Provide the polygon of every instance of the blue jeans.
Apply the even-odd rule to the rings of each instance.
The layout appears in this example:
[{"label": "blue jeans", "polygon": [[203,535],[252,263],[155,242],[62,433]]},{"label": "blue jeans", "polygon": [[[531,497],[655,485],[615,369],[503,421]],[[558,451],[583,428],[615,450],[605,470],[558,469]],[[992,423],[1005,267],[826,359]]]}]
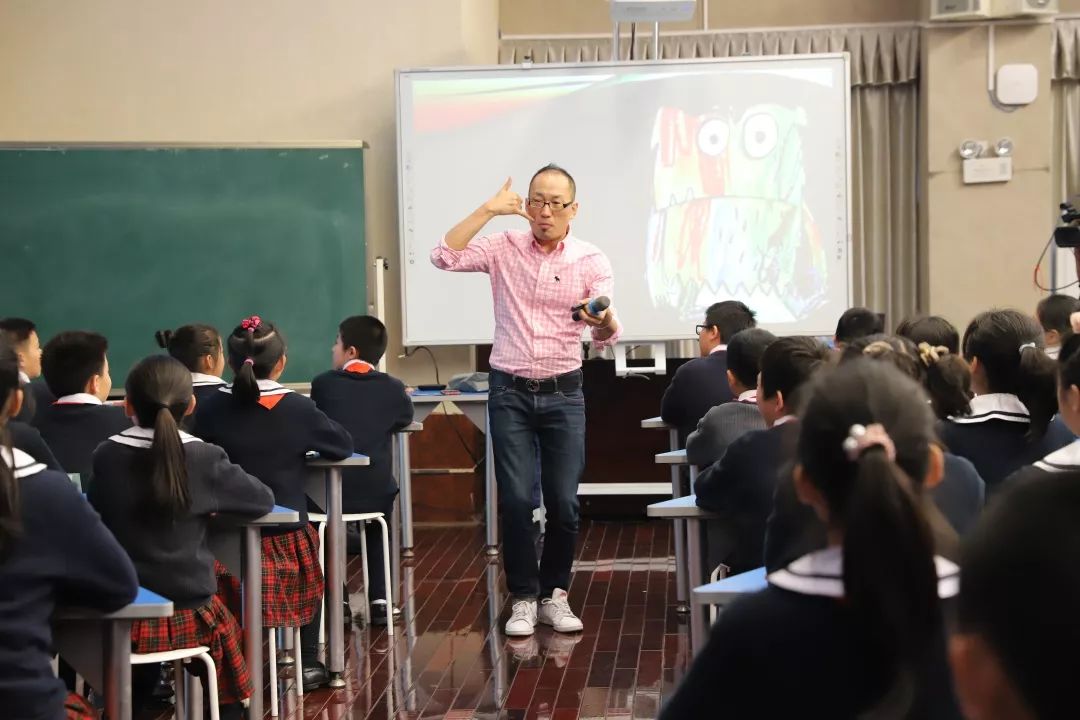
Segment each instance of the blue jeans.
[{"label": "blue jeans", "polygon": [[[514,389],[509,375],[493,369],[489,377],[489,418],[499,499],[504,564],[509,592],[516,598],[549,598],[555,588],[568,589],[579,524],[577,489],[585,465],[585,403],[581,389],[571,393],[533,393]],[[546,517],[544,549],[538,565],[532,518],[537,441],[540,449],[541,481]]]}]

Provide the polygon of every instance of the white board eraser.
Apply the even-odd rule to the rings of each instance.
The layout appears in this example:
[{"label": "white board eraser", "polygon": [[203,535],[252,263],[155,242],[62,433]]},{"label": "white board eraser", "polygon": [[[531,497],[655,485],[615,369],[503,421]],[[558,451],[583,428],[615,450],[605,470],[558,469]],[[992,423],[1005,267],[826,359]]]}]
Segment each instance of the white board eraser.
[{"label": "white board eraser", "polygon": [[999,102],[1006,105],[1028,105],[1035,101],[1038,95],[1038,70],[1034,64],[1008,64],[1000,67],[997,71],[995,89],[996,96]]}]

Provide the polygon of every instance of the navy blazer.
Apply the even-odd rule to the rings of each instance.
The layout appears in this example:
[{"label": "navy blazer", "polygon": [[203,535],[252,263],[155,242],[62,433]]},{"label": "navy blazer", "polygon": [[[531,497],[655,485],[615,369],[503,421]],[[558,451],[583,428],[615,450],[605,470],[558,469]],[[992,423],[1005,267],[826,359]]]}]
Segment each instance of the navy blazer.
[{"label": "navy blazer", "polygon": [[662,398],[661,417],[667,423],[678,428],[681,444],[685,443],[685,439],[696,427],[698,422],[713,406],[735,400],[728,384],[727,373],[726,351],[721,350],[704,357],[692,359],[678,368]]}]

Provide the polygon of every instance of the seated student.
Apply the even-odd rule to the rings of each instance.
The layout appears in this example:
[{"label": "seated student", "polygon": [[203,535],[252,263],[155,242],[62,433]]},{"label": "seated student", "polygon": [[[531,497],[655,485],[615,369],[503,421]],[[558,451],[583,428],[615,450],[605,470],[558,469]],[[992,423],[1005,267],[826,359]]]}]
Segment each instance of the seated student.
[{"label": "seated student", "polygon": [[[48,470],[19,450],[9,448],[5,439],[0,450],[0,707],[3,718],[45,720],[95,720],[100,716],[81,697],[67,693],[63,681],[56,677],[50,665],[53,655],[52,617],[57,606],[72,605],[112,613],[134,600],[138,587],[136,573],[126,553],[66,475]],[[22,400],[17,355],[9,343],[0,338],[0,436],[8,419],[18,413]]]},{"label": "seated student", "polygon": [[938,316],[914,316],[903,320],[896,328],[895,335],[909,339],[917,345],[925,343],[933,347],[945,347],[949,353],[956,356],[960,355],[960,338],[958,330],[945,318]]},{"label": "seated student", "polygon": [[870,335],[880,334],[884,332],[882,316],[864,307],[853,307],[845,311],[841,316],[838,321],[834,337],[834,346],[838,349],[842,349],[848,344],[860,338]]},{"label": "seated student", "polygon": [[202,645],[208,647],[216,666],[219,697],[225,716],[242,717],[241,702],[251,696],[252,684],[241,649],[242,635],[236,619],[215,594],[214,558],[206,541],[209,516],[219,513],[256,517],[266,514],[275,505],[271,489],[230,461],[223,450],[179,431],[179,420],[195,408],[190,372],[178,360],[162,355],[148,357],[135,366],[127,377],[125,410],[137,424],[105,442],[95,451],[88,499],[133,560],[142,586],[173,601],[176,613],[169,618],[135,621],[132,627],[132,651],[139,653],[163,652]]},{"label": "seated student", "polygon": [[1073,658],[1080,643],[1080,625],[1076,610],[1080,603],[1080,512],[1080,474],[1074,469],[1011,484],[1002,490],[963,547],[961,590],[957,602],[957,629],[950,641],[950,658],[960,705],[970,719],[1021,720],[1048,720],[1080,717]]},{"label": "seated student", "polygon": [[107,340],[97,333],[78,331],[62,332],[47,343],[42,356],[43,373],[51,391],[58,399],[52,404],[38,410],[34,423],[66,472],[87,475],[91,473],[93,452],[102,441],[132,426],[122,408],[104,404],[112,387],[107,356]]},{"label": "seated student", "polygon": [[[858,360],[842,368],[829,368],[814,383],[801,415],[794,471],[798,495],[828,526],[829,547],[800,558],[786,568],[768,575],[768,587],[726,607],[678,690],[661,712],[661,720],[722,716],[734,718],[960,718],[948,672],[942,600],[955,595],[959,584],[958,567],[934,554],[933,541],[919,498],[919,487],[933,484],[942,471],[941,453],[934,443],[933,416],[918,385],[887,364]],[[735,689],[718,696],[720,686]]]},{"label": "seated student", "polygon": [[32,382],[41,376],[41,349],[39,336],[35,325],[32,321],[22,318],[2,318],[0,322],[0,335],[6,338],[18,354],[20,368],[19,372],[20,382],[24,387],[24,403],[19,415],[13,420],[32,424],[38,407],[42,407],[52,403],[55,399],[43,382]]},{"label": "seated student", "polygon": [[7,426],[12,446],[24,452],[51,470],[64,472],[63,468],[37,429],[26,423],[10,420]]},{"label": "seated student", "polygon": [[285,339],[274,325],[256,316],[245,319],[227,338],[228,362],[234,373],[234,383],[221,389],[197,408],[193,434],[224,449],[231,460],[259,479],[272,490],[278,504],[300,512],[300,520],[297,524],[264,532],[262,543],[263,563],[263,627],[301,627],[304,690],[325,686],[330,679],[325,666],[316,659],[319,628],[319,615],[324,583],[318,560],[318,533],[308,522],[305,486],[307,452],[313,451],[330,460],[342,460],[353,454],[353,441],[347,430],[331,420],[309,399],[278,384],[287,362]]},{"label": "seated student", "polygon": [[742,302],[729,300],[713,304],[707,309],[704,323],[696,327],[701,357],[686,362],[678,368],[662,398],[661,419],[679,430],[680,441],[684,442],[686,437],[710,408],[734,400],[726,378],[727,367],[726,344],[736,333],[756,326],[755,313]]},{"label": "seated student", "polygon": [[1014,310],[996,310],[980,314],[972,321],[965,332],[962,344],[964,356],[971,368],[972,387],[977,395],[971,400],[971,415],[951,417],[940,425],[941,439],[952,453],[970,460],[986,483],[989,497],[1003,479],[1022,466],[1032,463],[1071,442],[1074,436],[1056,415],[1057,411],[1056,374],[1055,362],[1042,351],[1044,336],[1041,328],[1034,319]]},{"label": "seated student", "polygon": [[1080,300],[1074,297],[1058,294],[1053,294],[1042,299],[1037,305],[1036,318],[1044,331],[1045,351],[1052,359],[1057,359],[1063,338],[1067,333],[1071,332],[1070,317],[1074,312],[1080,312]]},{"label": "seated student", "polygon": [[747,433],[731,444],[722,458],[699,475],[693,489],[699,507],[724,515],[723,519],[707,522],[709,541],[708,563],[711,568],[723,562],[734,574],[762,566],[765,530],[780,472],[791,459],[799,429],[794,412],[797,393],[818,368],[829,361],[829,350],[815,339],[806,337],[787,337],[778,339],[767,347],[762,356],[756,400],[768,429]]},{"label": "seated student", "polygon": [[[202,402],[227,383],[221,378],[225,367],[224,351],[221,337],[218,331],[212,326],[200,324],[189,324],[174,330],[160,330],[155,333],[155,338],[159,346],[184,365],[191,372],[194,395],[197,403]],[[188,416],[185,421],[193,421],[193,416]]]},{"label": "seated student", "polygon": [[[332,352],[333,370],[320,375],[312,381],[311,398],[319,409],[348,430],[353,440],[353,450],[371,458],[369,467],[345,469],[343,481],[343,510],[347,513],[382,512],[389,521],[398,489],[391,472],[391,434],[407,427],[413,420],[413,405],[401,381],[377,370],[375,366],[384,354],[388,340],[385,325],[375,317],[353,316],[342,321]],[[382,533],[377,523],[368,523],[366,533],[371,622],[384,625],[387,621],[386,592],[382,559]],[[350,541],[350,550],[359,553],[359,537]]]},{"label": "seated student", "polygon": [[[951,559],[959,558],[958,536],[968,532],[979,517],[985,502],[985,484],[968,460],[943,452],[944,471],[939,483],[923,489],[927,505],[924,509],[934,532],[936,552]],[[792,476],[784,474],[777,488],[773,509],[768,520],[765,543],[765,565],[768,571],[779,570],[799,557],[827,546],[827,529],[809,507],[798,501]],[[944,362],[948,356],[943,347],[930,356],[931,347],[923,343],[923,354],[906,338],[877,335],[860,339],[847,347],[841,359],[840,367],[860,358],[888,363],[912,379],[926,385],[926,362],[932,368],[939,362]]]},{"label": "seated student", "polygon": [[762,353],[776,338],[773,334],[763,329],[751,328],[735,334],[727,345],[727,383],[737,401],[714,406],[698,421],[697,429],[689,435],[686,442],[687,458],[690,464],[700,466],[709,465],[721,458],[729,445],[735,440],[750,431],[766,429],[765,421],[757,407],[757,381]]}]

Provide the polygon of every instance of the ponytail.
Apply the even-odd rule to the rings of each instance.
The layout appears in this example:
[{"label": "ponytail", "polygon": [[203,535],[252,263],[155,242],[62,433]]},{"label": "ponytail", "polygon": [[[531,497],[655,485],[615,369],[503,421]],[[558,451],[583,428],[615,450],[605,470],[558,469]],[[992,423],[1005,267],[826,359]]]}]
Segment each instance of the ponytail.
[{"label": "ponytail", "polygon": [[258,379],[268,379],[275,367],[285,354],[286,347],[284,338],[274,325],[255,316],[243,320],[233,331],[228,340],[228,349],[229,363],[234,373],[232,392],[234,398],[240,403],[249,404],[257,403],[261,396]]},{"label": "ponytail", "polygon": [[159,330],[155,332],[155,340],[160,349],[168,350],[173,336],[173,332],[167,329],[165,330]]},{"label": "ponytail", "polygon": [[154,424],[154,435],[150,451],[151,472],[150,495],[151,506],[159,515],[171,518],[182,514],[190,508],[191,500],[187,479],[185,455],[178,425],[169,406],[159,405]]},{"label": "ponytail", "polygon": [[875,709],[887,716],[906,716],[916,692],[917,678],[932,642],[939,618],[937,584],[932,534],[914,492],[911,479],[888,457],[881,447],[873,447],[864,452],[856,462],[855,476],[843,512],[844,533],[843,564],[845,597],[859,627],[858,635],[869,647],[871,655],[892,682]]},{"label": "ponytail", "polygon": [[932,346],[926,342],[918,344],[918,354],[926,370],[924,383],[929,395],[936,417],[942,419],[971,415],[970,401],[972,396],[970,368],[960,357],[951,353],[945,346]]},{"label": "ponytail", "polygon": [[254,373],[253,364],[249,359],[245,359],[241,364],[240,368],[234,371],[234,379],[232,389],[233,396],[240,402],[250,404],[257,403],[261,396],[261,391]]},{"label": "ponytail", "polygon": [[1030,418],[1029,439],[1040,439],[1046,432],[1051,421],[1058,410],[1056,390],[1056,362],[1044,353],[1042,349],[1032,343],[1020,346],[1019,351],[1020,355],[1016,395],[1028,410]]},{"label": "ponytail", "polygon": [[[20,498],[19,486],[12,469],[4,459],[0,458],[0,560],[5,559],[10,552],[15,541],[22,533]],[[5,427],[0,429],[0,439],[7,457],[13,458],[13,453],[10,438]]]}]

